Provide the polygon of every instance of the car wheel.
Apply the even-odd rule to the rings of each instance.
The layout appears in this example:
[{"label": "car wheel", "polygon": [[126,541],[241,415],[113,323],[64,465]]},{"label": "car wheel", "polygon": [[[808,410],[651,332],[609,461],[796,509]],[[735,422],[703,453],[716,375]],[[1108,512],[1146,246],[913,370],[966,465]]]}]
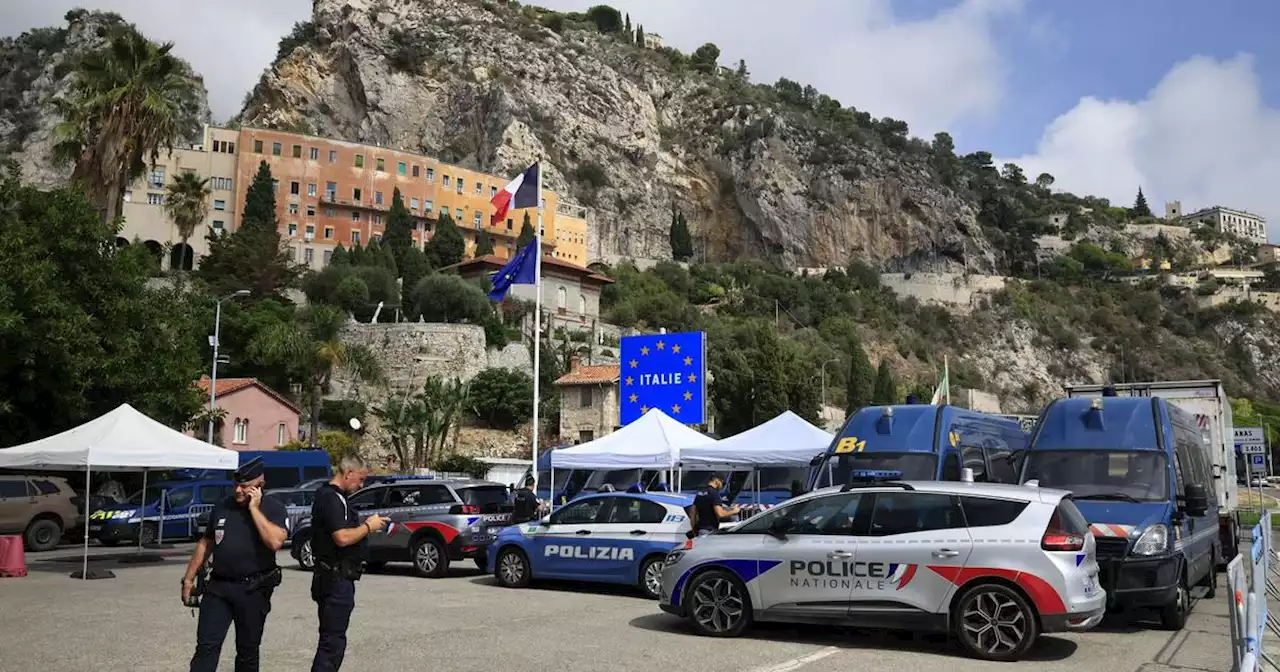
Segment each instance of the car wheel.
[{"label": "car wheel", "polygon": [[1205,577],[1202,581],[1202,585],[1206,586],[1206,591],[1204,595],[1204,599],[1212,599],[1216,598],[1217,571],[1217,559],[1218,553],[1215,548],[1212,554],[1211,562]]},{"label": "car wheel", "polygon": [[448,572],[449,560],[446,548],[442,542],[432,537],[424,537],[413,543],[411,553],[414,567],[418,574],[430,578],[441,578]]},{"label": "car wheel", "polygon": [[495,577],[501,585],[511,588],[525,588],[531,583],[531,574],[528,561],[524,553],[516,548],[510,547],[501,551],[497,559],[495,571]]},{"label": "car wheel", "polygon": [[155,523],[144,523],[141,528],[141,544],[144,546],[152,545],[156,543],[158,536],[158,529]]},{"label": "car wheel", "polygon": [[1165,606],[1160,612],[1161,627],[1166,630],[1179,631],[1184,628],[1189,615],[1190,607],[1190,598],[1185,578],[1179,582],[1176,590],[1175,599],[1171,604]]},{"label": "car wheel", "polygon": [[299,542],[296,556],[300,568],[305,571],[313,571],[315,567],[315,559],[312,547],[312,541],[309,536]]},{"label": "car wheel", "polygon": [[639,587],[649,599],[659,599],[661,595],[662,572],[664,563],[664,557],[654,557],[645,561],[640,568],[639,577]]},{"label": "car wheel", "polygon": [[717,637],[737,637],[750,626],[753,616],[749,596],[744,585],[734,576],[726,571],[717,569],[698,575],[688,587],[685,599],[687,604],[690,622],[698,634]]},{"label": "car wheel", "polygon": [[997,584],[982,584],[965,591],[957,602],[954,622],[955,634],[966,650],[973,656],[982,660],[1009,662],[1018,660],[1030,649],[1039,634],[1036,614],[1026,600],[1016,591],[1006,586]]},{"label": "car wheel", "polygon": [[24,541],[26,549],[37,552],[49,551],[55,549],[62,536],[62,527],[57,521],[47,518],[33,520],[28,526],[24,535]]},{"label": "car wheel", "polygon": [[115,547],[119,545],[120,541],[116,539],[103,539],[98,542],[103,546],[109,548]]}]

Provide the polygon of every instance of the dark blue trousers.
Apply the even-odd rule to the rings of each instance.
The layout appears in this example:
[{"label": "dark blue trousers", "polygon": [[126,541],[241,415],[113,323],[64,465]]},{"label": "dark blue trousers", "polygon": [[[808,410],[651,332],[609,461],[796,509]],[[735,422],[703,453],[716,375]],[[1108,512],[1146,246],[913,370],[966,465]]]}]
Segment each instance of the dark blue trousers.
[{"label": "dark blue trousers", "polygon": [[350,619],[355,603],[355,582],[317,569],[313,576],[311,595],[317,606],[319,628],[319,635],[317,649],[311,668],[312,672],[338,672],[343,661],[347,643],[347,631]]},{"label": "dark blue trousers", "polygon": [[257,588],[251,591],[243,584],[214,580],[209,583],[201,600],[197,630],[197,647],[190,664],[190,672],[216,672],[222,647],[230,626],[234,623],[236,652],[234,668],[235,672],[259,672],[259,649],[267,616],[270,611],[273,588]]}]

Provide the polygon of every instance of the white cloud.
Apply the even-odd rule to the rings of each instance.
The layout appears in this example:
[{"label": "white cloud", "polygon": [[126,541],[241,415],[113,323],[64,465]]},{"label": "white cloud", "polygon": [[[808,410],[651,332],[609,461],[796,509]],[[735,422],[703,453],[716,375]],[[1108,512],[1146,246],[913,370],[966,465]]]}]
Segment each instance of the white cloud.
[{"label": "white cloud", "polygon": [[1252,57],[1243,54],[1225,62],[1199,56],[1175,65],[1142,101],[1103,101],[1086,97],[1047,127],[1034,154],[997,161],[1019,163],[1031,178],[1044,171],[1056,176],[1056,187],[1079,194],[1094,194],[1111,199],[1117,205],[1130,205],[1140,184],[1156,214],[1162,215],[1165,200],[1180,200],[1185,211],[1216,205],[1246,210],[1275,219],[1280,216],[1280,192],[1275,186],[1280,179],[1280,110],[1268,107],[1262,99]]}]

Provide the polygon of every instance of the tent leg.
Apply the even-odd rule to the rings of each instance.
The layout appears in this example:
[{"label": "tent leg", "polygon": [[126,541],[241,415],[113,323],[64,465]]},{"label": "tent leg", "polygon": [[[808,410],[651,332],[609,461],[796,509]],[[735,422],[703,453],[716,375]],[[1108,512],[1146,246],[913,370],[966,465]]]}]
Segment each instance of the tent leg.
[{"label": "tent leg", "polygon": [[85,523],[83,543],[82,574],[81,579],[86,581],[89,578],[87,568],[89,549],[89,530],[90,524],[89,517],[90,513],[89,509],[89,505],[91,490],[91,467],[86,463],[86,484],[84,501],[85,511]]}]

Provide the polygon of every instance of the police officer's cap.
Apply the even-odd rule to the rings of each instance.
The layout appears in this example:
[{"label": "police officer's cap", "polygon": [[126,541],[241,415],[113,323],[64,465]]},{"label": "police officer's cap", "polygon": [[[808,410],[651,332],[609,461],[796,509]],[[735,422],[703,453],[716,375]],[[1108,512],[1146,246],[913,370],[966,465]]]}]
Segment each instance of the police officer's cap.
[{"label": "police officer's cap", "polygon": [[262,457],[256,457],[240,466],[235,472],[234,476],[234,480],[239,483],[246,483],[255,479],[263,475],[264,471],[264,462]]}]

